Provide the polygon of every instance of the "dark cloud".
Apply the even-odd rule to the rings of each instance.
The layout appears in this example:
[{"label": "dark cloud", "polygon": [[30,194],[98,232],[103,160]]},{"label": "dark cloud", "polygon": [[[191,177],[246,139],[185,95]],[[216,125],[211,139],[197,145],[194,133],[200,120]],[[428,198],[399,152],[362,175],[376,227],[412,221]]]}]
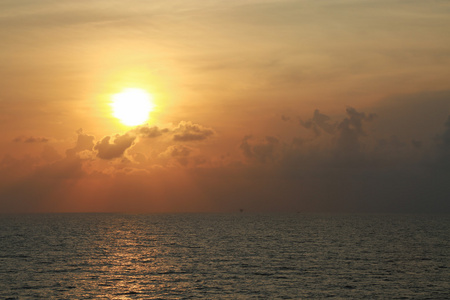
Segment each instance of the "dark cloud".
[{"label": "dark cloud", "polygon": [[[323,113],[312,118],[318,130],[325,132],[318,124],[321,120],[327,124],[336,124],[331,134],[323,134],[319,138],[295,137],[290,144],[278,137],[268,136],[261,138],[246,136],[239,143],[240,151],[247,161],[230,161],[214,164],[213,158],[204,156],[190,144],[176,143],[170,145],[155,143],[165,150],[154,160],[159,149],[149,153],[145,147],[132,147],[139,137],[157,137],[161,134],[172,136],[173,131],[164,131],[156,127],[147,127],[143,130],[135,129],[123,135],[107,136],[93,146],[94,137],[86,135],[80,131],[76,146],[72,150],[74,155],[61,158],[55,149],[45,144],[42,156],[15,158],[7,155],[0,162],[0,212],[19,212],[57,211],[58,207],[70,210],[82,209],[87,210],[129,209],[130,204],[140,208],[135,211],[152,212],[157,203],[166,203],[165,210],[207,210],[224,211],[243,208],[247,211],[364,212],[450,212],[450,187],[448,180],[450,173],[450,115],[442,119],[440,130],[429,134],[430,141],[435,136],[434,143],[430,142],[419,150],[420,143],[396,134],[379,135],[374,128],[378,123],[369,124],[375,117],[371,115],[348,107],[346,117],[337,120],[322,118]],[[99,159],[118,159],[106,169],[98,169],[102,164],[84,160],[74,153],[93,150]],[[78,199],[95,199],[105,197],[100,201],[86,201],[78,206]],[[293,129],[298,129],[298,124],[292,123]],[[91,203],[104,203],[90,207]],[[123,202],[124,197],[128,197],[129,201]],[[92,177],[96,183],[93,189]],[[148,199],[159,199],[153,202]]]},{"label": "dark cloud", "polygon": [[332,123],[330,117],[321,113],[317,108],[314,112],[313,118],[306,121],[300,120],[300,124],[305,128],[313,130],[318,137],[323,131],[333,136],[337,136],[336,139],[335,154],[341,158],[350,158],[356,156],[360,153],[360,138],[367,135],[366,134],[363,129],[363,122],[370,122],[375,118],[376,114],[371,114],[367,115],[363,112],[359,112],[355,109],[349,106],[346,110],[347,116],[341,121]]},{"label": "dark cloud", "polygon": [[32,136],[27,138],[21,137],[15,137],[17,138],[13,139],[13,142],[17,142],[17,143],[21,142],[26,143],[45,143],[49,141],[49,139],[45,137],[34,137]]},{"label": "dark cloud", "polygon": [[78,153],[85,150],[92,150],[94,146],[94,143],[95,137],[90,135],[84,134],[82,129],[78,129],[80,130],[77,130],[78,137],[77,138],[77,142],[74,148],[73,148],[66,150],[66,156],[69,157],[73,157]]},{"label": "dark cloud", "polygon": [[344,152],[354,154],[359,151],[360,146],[359,143],[359,137],[362,135],[359,129],[352,126],[350,119],[346,118],[338,125],[339,137],[337,143],[338,150]]},{"label": "dark cloud", "polygon": [[183,145],[176,145],[169,147],[168,152],[172,157],[187,157],[192,151],[190,148]]},{"label": "dark cloud", "polygon": [[283,121],[289,121],[290,119],[290,117],[285,115],[282,115],[281,118]]},{"label": "dark cloud", "polygon": [[261,163],[265,163],[270,161],[274,161],[277,157],[277,152],[280,142],[276,137],[266,136],[265,140],[261,142],[252,141],[252,136],[245,136],[240,144],[240,148],[242,152],[247,159],[254,159]]},{"label": "dark cloud", "polygon": [[[309,205],[317,209],[335,211],[341,209],[359,211],[394,212],[427,212],[450,211],[450,187],[448,180],[450,173],[450,115],[444,125],[444,129],[437,137],[436,149],[439,155],[437,161],[434,160],[433,148],[422,148],[422,142],[412,139],[412,145],[405,142],[403,138],[396,135],[380,138],[376,131],[366,129],[366,124],[374,120],[375,115],[363,113],[348,107],[346,117],[337,124],[334,134],[330,136],[330,146],[321,148],[310,141],[304,139],[300,145],[293,144],[285,151],[281,152],[280,165],[282,174],[299,185],[302,197],[310,199]],[[250,146],[246,145],[245,149],[249,153]],[[434,135],[430,131],[429,138]]]},{"label": "dark cloud", "polygon": [[366,135],[363,129],[363,121],[371,121],[375,118],[375,114],[371,114],[367,115],[363,112],[358,112],[353,108],[349,107],[346,109],[347,117],[342,120],[337,126],[337,131],[339,135],[337,141],[337,154],[344,156],[353,156],[358,154],[360,150],[360,137]]},{"label": "dark cloud", "polygon": [[101,141],[97,142],[94,147],[94,150],[97,150],[97,157],[108,160],[120,157],[123,155],[126,150],[132,146],[136,138],[136,137],[127,133],[123,135],[115,135],[113,143],[110,143],[111,137],[109,136],[104,137]]},{"label": "dark cloud", "polygon": [[319,113],[321,112],[317,109],[316,109],[313,114],[313,118],[310,119],[306,121],[300,120],[300,124],[304,127],[308,129],[313,129],[316,135],[320,135],[321,131],[325,131],[327,133],[331,134],[335,132],[336,127],[336,123],[329,123],[330,119],[330,117],[326,115]]},{"label": "dark cloud", "polygon": [[137,135],[147,138],[155,138],[160,136],[164,134],[169,132],[169,129],[165,128],[162,129],[157,127],[157,126],[150,127],[146,126],[141,126],[137,128],[136,129],[135,131]]},{"label": "dark cloud", "polygon": [[240,145],[240,149],[241,149],[243,153],[246,158],[252,158],[253,156],[252,146],[249,144],[249,140],[253,137],[250,135],[248,135],[244,137]]},{"label": "dark cloud", "polygon": [[213,135],[214,135],[214,131],[212,129],[204,127],[200,125],[189,122],[182,121],[174,130],[174,134],[173,139],[175,141],[199,141],[204,140]]},{"label": "dark cloud", "polygon": [[190,163],[188,158],[192,152],[193,150],[190,148],[186,146],[182,145],[175,145],[168,147],[168,149],[161,155],[173,158],[182,166],[186,166]]}]

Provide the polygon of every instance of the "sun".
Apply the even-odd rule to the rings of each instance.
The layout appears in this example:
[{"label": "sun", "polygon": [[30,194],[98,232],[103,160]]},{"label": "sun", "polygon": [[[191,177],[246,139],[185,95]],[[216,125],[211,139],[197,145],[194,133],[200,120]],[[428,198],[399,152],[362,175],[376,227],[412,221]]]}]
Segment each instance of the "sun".
[{"label": "sun", "polygon": [[151,94],[142,89],[136,88],[127,88],[118,93],[113,95],[111,104],[113,116],[120,120],[121,123],[128,126],[133,126],[140,125],[144,123],[149,119],[149,115],[153,110],[155,106],[153,102],[153,98]]}]

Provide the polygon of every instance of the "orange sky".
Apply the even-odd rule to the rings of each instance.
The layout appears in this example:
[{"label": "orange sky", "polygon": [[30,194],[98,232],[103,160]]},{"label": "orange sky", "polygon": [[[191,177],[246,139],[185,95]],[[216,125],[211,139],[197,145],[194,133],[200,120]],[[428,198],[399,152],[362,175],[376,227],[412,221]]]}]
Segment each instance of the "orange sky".
[{"label": "orange sky", "polygon": [[[215,1],[60,1],[50,0],[34,1],[16,0],[0,2],[0,129],[0,212],[48,212],[115,211],[134,212],[237,211],[242,208],[248,211],[363,212],[395,212],[450,211],[450,120],[450,4],[446,1],[289,1],[285,0]],[[110,105],[112,96],[125,88],[141,88],[152,94],[156,106],[147,123],[140,126],[125,126],[113,117]]]}]

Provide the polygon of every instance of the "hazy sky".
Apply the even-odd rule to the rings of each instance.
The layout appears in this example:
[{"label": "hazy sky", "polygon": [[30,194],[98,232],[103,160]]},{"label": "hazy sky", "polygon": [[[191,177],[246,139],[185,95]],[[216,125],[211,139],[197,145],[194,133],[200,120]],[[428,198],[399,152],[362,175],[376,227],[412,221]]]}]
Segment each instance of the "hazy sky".
[{"label": "hazy sky", "polygon": [[[114,1],[2,0],[0,6],[0,212],[79,212],[96,211],[153,212],[236,211],[351,212],[450,212],[450,1],[273,0],[223,1],[214,0]],[[140,88],[152,93],[156,107],[147,123],[140,126],[125,126],[112,115],[110,103],[113,95],[126,88]]]}]

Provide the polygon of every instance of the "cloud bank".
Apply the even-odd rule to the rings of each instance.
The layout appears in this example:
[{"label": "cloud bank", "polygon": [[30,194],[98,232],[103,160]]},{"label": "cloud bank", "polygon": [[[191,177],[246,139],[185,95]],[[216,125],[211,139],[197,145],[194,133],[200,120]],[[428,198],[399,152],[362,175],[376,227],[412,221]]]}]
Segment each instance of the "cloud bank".
[{"label": "cloud bank", "polygon": [[[236,211],[241,208],[247,211],[353,212],[449,212],[450,188],[447,181],[450,176],[450,114],[441,120],[441,126],[426,139],[377,132],[384,114],[363,111],[348,106],[342,115],[328,115],[316,109],[309,120],[285,116],[277,121],[291,128],[292,136],[251,134],[243,135],[234,144],[235,153],[226,153],[215,150],[214,145],[222,142],[213,128],[186,121],[164,128],[153,126],[140,126],[121,134],[110,134],[99,139],[78,129],[74,145],[62,151],[67,155],[61,156],[54,138],[45,142],[42,151],[35,156],[16,158],[10,155],[3,158],[0,165],[0,212],[70,211],[117,211],[140,212],[189,211]],[[22,144],[30,144],[21,139]],[[296,119],[300,122],[289,122]]]}]

